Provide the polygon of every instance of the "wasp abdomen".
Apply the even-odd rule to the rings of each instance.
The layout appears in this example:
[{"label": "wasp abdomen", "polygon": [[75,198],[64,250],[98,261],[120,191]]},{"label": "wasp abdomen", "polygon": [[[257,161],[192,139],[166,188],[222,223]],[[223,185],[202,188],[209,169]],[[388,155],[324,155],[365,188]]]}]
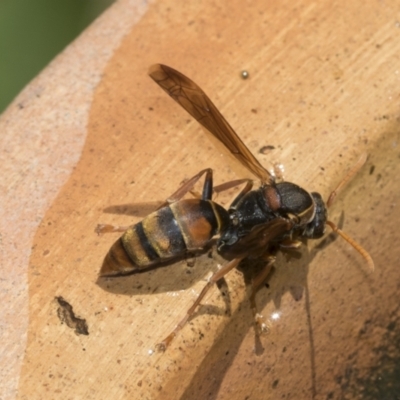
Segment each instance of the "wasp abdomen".
[{"label": "wasp abdomen", "polygon": [[149,215],[139,223],[129,228],[112,246],[103,263],[100,275],[111,275],[127,273],[143,269],[173,258],[183,256],[186,252],[202,249],[208,244],[212,237],[221,231],[229,222],[229,216],[226,210],[212,201],[190,199],[176,202]]}]

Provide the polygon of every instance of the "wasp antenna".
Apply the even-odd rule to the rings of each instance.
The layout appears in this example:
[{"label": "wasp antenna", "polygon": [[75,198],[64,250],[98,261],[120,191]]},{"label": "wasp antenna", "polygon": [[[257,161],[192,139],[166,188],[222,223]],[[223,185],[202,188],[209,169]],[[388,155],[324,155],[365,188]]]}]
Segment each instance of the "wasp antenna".
[{"label": "wasp antenna", "polygon": [[365,163],[367,159],[367,153],[363,153],[357,162],[353,167],[342,180],[338,185],[331,193],[326,203],[328,208],[329,208],[332,204],[337,195],[343,188],[354,176],[361,168]]},{"label": "wasp antenna", "polygon": [[326,224],[330,226],[333,231],[337,233],[362,255],[367,262],[369,267],[373,272],[375,268],[374,263],[371,256],[370,255],[362,246],[336,226],[337,225],[330,221],[326,221]]}]

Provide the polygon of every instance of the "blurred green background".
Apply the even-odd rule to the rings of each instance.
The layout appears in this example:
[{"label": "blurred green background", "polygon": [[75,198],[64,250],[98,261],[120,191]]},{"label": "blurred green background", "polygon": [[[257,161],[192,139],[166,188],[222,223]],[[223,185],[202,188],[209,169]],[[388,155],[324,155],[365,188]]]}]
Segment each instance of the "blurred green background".
[{"label": "blurred green background", "polygon": [[103,11],[115,1],[113,0],[0,0],[0,114],[24,86],[42,70],[45,66],[75,38]]}]

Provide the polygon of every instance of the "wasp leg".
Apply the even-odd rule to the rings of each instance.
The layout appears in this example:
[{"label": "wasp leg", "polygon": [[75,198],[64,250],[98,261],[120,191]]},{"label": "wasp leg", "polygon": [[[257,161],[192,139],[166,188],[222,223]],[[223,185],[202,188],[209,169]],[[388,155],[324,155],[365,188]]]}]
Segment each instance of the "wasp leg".
[{"label": "wasp leg", "polygon": [[240,185],[244,183],[254,182],[250,179],[246,179],[248,178],[244,179],[240,179],[229,181],[214,187],[214,193],[220,193],[224,191]]},{"label": "wasp leg", "polygon": [[193,314],[199,304],[213,284],[222,278],[230,271],[237,266],[244,257],[234,259],[229,262],[219,270],[212,275],[209,279],[206,285],[201,292],[193,304],[188,310],[184,318],[179,322],[175,328],[163,341],[159,343],[156,347],[158,351],[165,351],[168,346],[177,335],[177,334],[185,325],[189,319]]},{"label": "wasp leg", "polygon": [[116,226],[108,224],[98,224],[96,228],[95,227],[95,231],[99,236],[105,233],[122,232],[124,232],[132,226]]},{"label": "wasp leg", "polygon": [[252,291],[250,297],[250,303],[254,318],[255,322],[255,330],[258,335],[262,334],[267,333],[269,329],[267,324],[265,321],[263,316],[258,312],[255,298],[257,292],[260,287],[266,280],[270,274],[272,269],[273,264],[275,263],[276,257],[270,256],[267,259],[267,263],[261,272],[255,279],[252,283]]},{"label": "wasp leg", "polygon": [[[213,182],[212,171],[211,169],[206,169],[201,171],[191,179],[187,181],[172,195],[157,209],[159,209],[181,199],[185,194],[189,192],[196,198],[206,200],[212,200],[212,193],[218,194],[222,192],[245,183],[247,184],[238,195],[234,201],[238,201],[243,195],[251,190],[253,186],[254,182],[250,179],[240,179],[229,181],[214,187],[212,183]],[[205,173],[207,173],[204,184],[203,189],[203,193],[201,194],[196,191],[192,190],[193,187],[201,177]]]},{"label": "wasp leg", "polygon": [[237,179],[239,180],[235,180],[224,183],[214,187],[214,193],[219,193],[244,183],[247,183],[244,187],[235,198],[229,208],[233,208],[243,196],[251,190],[254,184],[253,180],[249,179]]},{"label": "wasp leg", "polygon": [[191,191],[194,186],[202,176],[202,175],[206,174],[205,180],[203,188],[203,194],[202,196],[204,200],[211,200],[212,193],[213,179],[213,173],[212,169],[208,168],[201,171],[197,174],[187,181],[162,204],[158,209],[160,209],[170,204],[180,200],[184,195]]}]

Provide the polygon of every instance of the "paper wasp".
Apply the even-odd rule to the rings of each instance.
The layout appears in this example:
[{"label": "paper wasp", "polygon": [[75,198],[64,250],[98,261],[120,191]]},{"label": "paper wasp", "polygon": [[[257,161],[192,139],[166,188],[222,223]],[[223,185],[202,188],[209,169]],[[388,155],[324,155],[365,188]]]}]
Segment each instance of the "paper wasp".
[{"label": "paper wasp", "polygon": [[[165,261],[184,256],[188,251],[201,250],[210,244],[214,236],[218,235],[216,246],[218,252],[229,261],[212,276],[186,315],[171,333],[159,345],[159,349],[165,349],[178,332],[184,326],[211,286],[246,258],[264,258],[269,266],[274,262],[274,254],[277,248],[297,248],[302,244],[298,239],[316,239],[323,236],[327,224],[354,247],[367,261],[372,270],[373,262],[367,251],[341,231],[335,224],[327,220],[327,208],[341,188],[364,164],[366,157],[362,157],[332,193],[326,206],[320,194],[314,192],[310,193],[292,182],[276,182],[275,177],[262,166],[234,131],[205,93],[191,80],[179,72],[167,66],[158,64],[151,67],[149,71],[150,77],[230,151],[236,159],[261,181],[261,186],[254,190],[252,179],[241,179],[213,187],[213,174],[211,169],[202,170],[174,193],[158,210],[146,217],[140,222],[128,228],[116,228],[109,225],[99,225],[98,233],[125,230],[125,233],[114,244],[106,256],[100,272],[100,276],[109,276],[141,271],[149,267],[161,265]],[[212,200],[213,191],[221,191],[240,184],[245,185],[227,210]],[[193,187],[204,174],[205,178],[201,199],[182,199]],[[253,285],[253,292],[251,297],[252,309],[259,323],[260,318],[255,305],[255,294],[263,279],[262,275]]]}]

